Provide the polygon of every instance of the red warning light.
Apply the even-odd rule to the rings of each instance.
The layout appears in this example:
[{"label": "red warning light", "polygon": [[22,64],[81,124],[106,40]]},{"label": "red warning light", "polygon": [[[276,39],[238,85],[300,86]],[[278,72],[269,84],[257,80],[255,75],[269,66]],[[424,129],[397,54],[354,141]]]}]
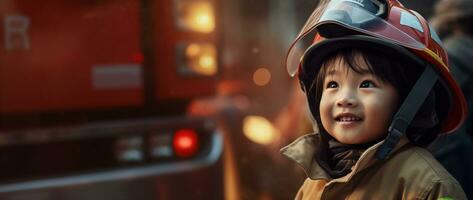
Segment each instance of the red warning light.
[{"label": "red warning light", "polygon": [[198,148],[198,140],[197,135],[195,131],[190,129],[182,129],[177,131],[176,130],[173,141],[173,145],[176,156],[177,155],[181,157],[189,157],[193,155],[197,152]]}]

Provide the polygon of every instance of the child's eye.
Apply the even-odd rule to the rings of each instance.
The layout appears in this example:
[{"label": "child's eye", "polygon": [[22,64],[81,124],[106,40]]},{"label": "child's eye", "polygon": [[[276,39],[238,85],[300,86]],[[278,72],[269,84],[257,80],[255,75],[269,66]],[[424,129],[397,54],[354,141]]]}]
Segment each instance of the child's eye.
[{"label": "child's eye", "polygon": [[372,81],[366,80],[367,81],[363,81],[360,85],[360,88],[368,88],[375,87],[375,85]]},{"label": "child's eye", "polygon": [[328,82],[328,83],[326,87],[327,88],[337,88],[338,87],[338,83],[335,82],[335,81],[332,81]]}]

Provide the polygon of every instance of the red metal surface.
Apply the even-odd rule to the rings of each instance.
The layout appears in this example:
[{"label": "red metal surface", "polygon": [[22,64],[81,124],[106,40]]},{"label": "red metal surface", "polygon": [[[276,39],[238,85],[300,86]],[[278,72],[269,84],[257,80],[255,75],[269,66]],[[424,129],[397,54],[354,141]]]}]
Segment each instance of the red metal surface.
[{"label": "red metal surface", "polygon": [[[0,41],[0,113],[36,112],[104,108],[123,106],[138,106],[142,104],[142,86],[135,87],[97,88],[94,84],[93,76],[95,67],[105,65],[112,69],[114,65],[125,64],[131,64],[136,67],[141,67],[139,36],[139,1],[120,0],[114,1],[67,1],[55,0],[42,3],[26,1],[9,1],[3,4],[0,14],[5,21],[7,16],[20,15],[29,19],[29,26],[27,32],[30,44],[28,49],[20,48],[7,49],[4,39]],[[0,37],[4,38],[8,31],[1,25],[0,30]]]},{"label": "red metal surface", "polygon": [[[181,98],[189,98],[195,96],[201,96],[210,95],[214,93],[216,82],[215,77],[182,76],[178,74],[177,67],[177,51],[176,47],[181,42],[211,42],[217,44],[218,27],[215,32],[208,34],[191,32],[191,31],[180,30],[174,18],[175,15],[174,10],[168,8],[174,8],[174,2],[170,0],[164,1],[155,1],[153,10],[155,15],[160,14],[160,16],[155,16],[154,31],[156,35],[155,40],[154,47],[156,51],[154,62],[156,66],[156,77],[160,77],[156,81],[156,95],[159,100],[169,100]],[[214,9],[216,13],[217,27],[219,26],[218,21],[218,6],[214,0]],[[166,73],[166,77],[162,75]]]}]

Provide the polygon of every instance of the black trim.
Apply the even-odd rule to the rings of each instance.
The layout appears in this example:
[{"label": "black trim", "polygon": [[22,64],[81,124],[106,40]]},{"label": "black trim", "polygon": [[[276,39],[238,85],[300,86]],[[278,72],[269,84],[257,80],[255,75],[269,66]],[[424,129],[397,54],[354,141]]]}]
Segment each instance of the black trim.
[{"label": "black trim", "polygon": [[378,150],[376,154],[377,158],[381,160],[385,159],[394,148],[402,136],[406,131],[409,125],[423,104],[425,100],[428,96],[438,79],[438,75],[432,68],[427,66],[422,74],[416,83],[413,87],[401,106],[396,114],[394,115],[393,120],[388,130],[388,135],[383,143]]}]

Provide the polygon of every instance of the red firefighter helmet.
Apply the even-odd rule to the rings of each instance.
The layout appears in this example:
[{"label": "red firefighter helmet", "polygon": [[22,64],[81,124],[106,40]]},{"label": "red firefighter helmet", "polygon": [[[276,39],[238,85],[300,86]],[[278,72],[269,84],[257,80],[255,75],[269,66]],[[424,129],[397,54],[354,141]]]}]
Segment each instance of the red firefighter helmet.
[{"label": "red firefighter helmet", "polygon": [[[450,73],[447,54],[438,36],[425,19],[415,11],[406,8],[396,0],[334,0],[328,1],[322,0],[318,7],[312,14],[289,49],[286,59],[286,67],[291,76],[298,75],[303,89],[309,87],[318,72],[325,57],[337,50],[349,47],[367,47],[383,51],[388,55],[395,54],[413,60],[429,69],[433,69],[434,78],[423,78],[427,79],[435,79],[428,88],[429,92],[437,79],[441,84],[448,99],[449,105],[448,117],[444,117],[441,123],[441,133],[450,133],[456,130],[463,122],[467,114],[467,106],[462,92]],[[390,133],[393,125],[397,118],[394,118],[390,128]],[[407,120],[406,124],[400,126],[407,126],[411,120]],[[418,111],[417,107],[414,113]]]}]

